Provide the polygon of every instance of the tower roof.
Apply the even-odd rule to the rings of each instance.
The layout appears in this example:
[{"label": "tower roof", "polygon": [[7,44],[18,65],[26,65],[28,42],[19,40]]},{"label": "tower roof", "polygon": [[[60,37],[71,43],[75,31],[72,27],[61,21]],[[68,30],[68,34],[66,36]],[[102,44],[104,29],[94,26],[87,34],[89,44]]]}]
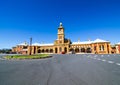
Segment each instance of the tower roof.
[{"label": "tower roof", "polygon": [[71,43],[73,44],[86,44],[99,43],[105,43],[110,42],[105,40],[99,39],[97,39],[93,41],[88,40],[90,41],[88,41],[76,42]]},{"label": "tower roof", "polygon": [[100,39],[96,39],[95,41],[94,39],[94,43],[103,42],[110,42],[105,40]]}]

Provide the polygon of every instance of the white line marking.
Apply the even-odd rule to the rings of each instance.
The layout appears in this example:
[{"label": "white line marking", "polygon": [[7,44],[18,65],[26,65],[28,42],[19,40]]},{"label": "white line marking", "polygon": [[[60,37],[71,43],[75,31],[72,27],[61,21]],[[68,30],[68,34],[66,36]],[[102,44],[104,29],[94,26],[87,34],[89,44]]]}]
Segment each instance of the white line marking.
[{"label": "white line marking", "polygon": [[118,65],[120,65],[120,63],[115,63]]},{"label": "white line marking", "polygon": [[6,60],[1,58],[0,58],[0,60]]},{"label": "white line marking", "polygon": [[112,61],[108,61],[108,63],[115,63]]},{"label": "white line marking", "polygon": [[99,57],[97,60],[101,60]]},{"label": "white line marking", "polygon": [[102,61],[104,62],[107,61],[103,59]]}]

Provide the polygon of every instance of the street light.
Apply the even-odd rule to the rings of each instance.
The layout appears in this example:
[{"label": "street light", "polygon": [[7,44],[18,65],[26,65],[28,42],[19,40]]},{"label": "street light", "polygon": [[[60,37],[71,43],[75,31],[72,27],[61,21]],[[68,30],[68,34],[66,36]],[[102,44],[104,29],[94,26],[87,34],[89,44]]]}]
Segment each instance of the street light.
[{"label": "street light", "polygon": [[32,47],[31,49],[32,45],[32,36],[30,39],[30,54],[28,55],[31,55]]}]

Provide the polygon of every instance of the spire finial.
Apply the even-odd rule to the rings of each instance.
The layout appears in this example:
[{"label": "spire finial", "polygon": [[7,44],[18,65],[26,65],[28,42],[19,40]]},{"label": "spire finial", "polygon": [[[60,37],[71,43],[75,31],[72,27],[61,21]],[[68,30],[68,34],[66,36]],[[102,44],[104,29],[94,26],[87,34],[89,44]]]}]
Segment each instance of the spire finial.
[{"label": "spire finial", "polygon": [[62,22],[60,22],[60,24],[59,28],[63,28]]},{"label": "spire finial", "polygon": [[62,22],[60,22],[60,26],[62,26]]}]

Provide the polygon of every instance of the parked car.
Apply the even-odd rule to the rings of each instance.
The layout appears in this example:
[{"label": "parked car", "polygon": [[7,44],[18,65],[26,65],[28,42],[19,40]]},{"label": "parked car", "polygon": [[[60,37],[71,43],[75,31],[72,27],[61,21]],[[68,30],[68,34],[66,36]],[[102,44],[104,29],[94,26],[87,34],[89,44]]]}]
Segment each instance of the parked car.
[{"label": "parked car", "polygon": [[64,50],[62,53],[61,51],[61,54],[65,54]]}]

